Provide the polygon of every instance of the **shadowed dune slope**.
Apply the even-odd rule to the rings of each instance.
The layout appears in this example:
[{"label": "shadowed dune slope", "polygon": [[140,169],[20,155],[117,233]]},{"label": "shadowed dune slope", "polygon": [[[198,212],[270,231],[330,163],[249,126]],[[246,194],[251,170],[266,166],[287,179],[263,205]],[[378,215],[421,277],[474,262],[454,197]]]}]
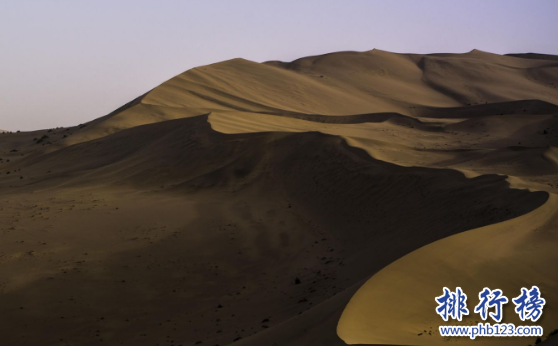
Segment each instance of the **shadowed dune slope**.
[{"label": "shadowed dune slope", "polygon": [[[212,131],[206,115],[141,126],[86,143],[74,145],[19,164],[28,178],[2,177],[3,200],[2,212],[8,221],[6,225],[3,271],[14,280],[5,286],[1,307],[13,317],[1,327],[11,344],[40,342],[54,346],[61,339],[70,343],[91,344],[102,339],[114,344],[123,341],[146,345],[164,341],[168,335],[174,340],[226,344],[241,336],[247,343],[278,333],[290,344],[318,344],[319,340],[338,343],[333,333],[336,320],[360,281],[412,250],[452,234],[517,217],[546,202],[547,194],[510,189],[504,178],[493,175],[467,180],[459,171],[401,167],[370,158],[364,151],[348,146],[341,138],[314,132],[289,134],[276,132],[230,135]],[[322,310],[330,315],[328,332],[319,337],[320,327],[309,337],[299,328],[287,328],[300,323],[316,327]],[[12,194],[14,190],[35,192]]]},{"label": "shadowed dune slope", "polygon": [[437,107],[419,107],[414,113],[416,116],[430,118],[474,118],[498,115],[522,115],[527,114],[532,115],[553,114],[558,113],[558,107],[554,104],[538,100],[521,100],[519,101],[502,102],[462,107],[447,108]]},{"label": "shadowed dune slope", "polygon": [[533,53],[519,53],[513,54],[514,53],[505,55],[510,56],[521,58],[532,59],[551,60],[550,61],[554,60],[558,60],[558,56],[554,55],[545,54]]}]

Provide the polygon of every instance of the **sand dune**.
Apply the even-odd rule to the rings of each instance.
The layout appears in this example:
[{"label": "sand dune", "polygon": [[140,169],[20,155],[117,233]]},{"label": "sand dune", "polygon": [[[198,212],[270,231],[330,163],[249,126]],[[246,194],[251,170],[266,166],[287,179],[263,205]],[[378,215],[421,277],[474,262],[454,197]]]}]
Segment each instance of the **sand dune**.
[{"label": "sand dune", "polygon": [[533,53],[523,53],[519,54],[505,54],[508,56],[512,56],[520,58],[534,59],[549,60],[558,60],[558,57],[554,55],[545,54]]},{"label": "sand dune", "polygon": [[[512,291],[517,285],[538,284],[549,302],[556,298],[556,211],[558,179],[558,68],[553,57],[526,55],[502,56],[474,50],[464,54],[398,54],[375,50],[367,52],[341,52],[283,62],[255,63],[241,58],[192,69],[164,83],[104,117],[73,127],[0,135],[0,271],[0,308],[10,316],[0,327],[8,345],[91,345],[96,344],[173,345],[338,345],[354,343],[427,345],[446,342],[439,336],[417,335],[436,326],[433,298],[444,285],[460,285],[474,291],[480,285],[496,284]],[[406,294],[391,312],[385,302],[396,294]],[[558,327],[558,322],[550,313],[543,323],[546,331]],[[519,345],[533,344],[534,340],[514,340]],[[522,280],[508,272],[512,265]]]},{"label": "sand dune", "polygon": [[[555,62],[537,59],[523,59],[475,51],[464,54],[425,55],[413,54],[398,54],[377,50],[366,52],[343,52],[299,59],[290,63],[272,62],[261,64],[242,59],[235,59],[193,69],[173,78],[107,116],[92,122],[91,127],[81,129],[63,141],[66,145],[96,138],[130,127],[187,116],[205,114],[213,110],[233,110],[281,115],[291,113],[330,115],[346,115],[385,112],[395,112],[408,115],[440,114],[427,108],[452,107],[512,101],[539,100],[546,102],[533,101],[539,108],[550,107],[547,103],[558,104],[558,86],[554,84],[558,75]],[[501,108],[489,106],[479,113],[492,109],[502,112],[511,111],[522,112],[524,108],[513,106]]]},{"label": "sand dune", "polygon": [[[478,293],[485,287],[497,287],[510,294],[516,294],[520,287],[525,287],[535,282],[544,287],[543,293],[548,301],[554,301],[558,293],[558,255],[554,249],[557,241],[558,197],[553,194],[543,206],[521,217],[450,237],[424,247],[402,258],[384,269],[367,282],[354,297],[345,311],[338,328],[339,335],[348,343],[376,344],[441,345],[446,343],[448,339],[440,337],[437,326],[441,324],[437,316],[431,315],[432,303],[422,297],[433,296],[444,286],[460,286],[465,291]],[[482,338],[473,341],[468,338],[454,338],[453,343],[490,344],[499,343],[525,345],[525,338],[497,340]],[[513,311],[513,304],[507,304],[504,308],[507,323],[524,324]],[[550,313],[540,323],[546,331],[553,331],[558,323],[558,319]],[[477,324],[480,320],[478,316],[471,314],[464,319],[463,324]]]}]

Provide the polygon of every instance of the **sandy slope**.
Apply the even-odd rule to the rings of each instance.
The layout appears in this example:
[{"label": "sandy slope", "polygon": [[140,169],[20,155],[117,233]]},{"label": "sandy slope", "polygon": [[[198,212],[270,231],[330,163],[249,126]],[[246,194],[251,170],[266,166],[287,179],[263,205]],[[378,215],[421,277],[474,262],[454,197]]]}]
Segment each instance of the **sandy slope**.
[{"label": "sandy slope", "polygon": [[[439,335],[437,326],[445,323],[433,313],[432,300],[424,297],[435,297],[442,287],[460,287],[470,295],[469,307],[476,305],[478,299],[477,295],[484,287],[499,288],[511,298],[519,295],[521,287],[530,287],[536,284],[541,288],[543,296],[549,302],[558,300],[558,253],[554,250],[558,239],[557,229],[558,225],[558,197],[553,194],[543,206],[521,217],[460,234],[435,242],[409,254],[382,270],[366,283],[352,299],[339,323],[338,332],[341,338],[350,343],[433,345],[443,345],[448,341]],[[525,345],[525,338],[498,339],[482,338],[473,341],[467,338],[455,338],[454,343],[490,344],[499,343]],[[505,322],[528,326],[529,322],[522,322],[514,312],[514,306],[511,302],[504,307]],[[547,315],[538,322],[549,333],[558,326],[558,318],[548,309]],[[467,325],[477,324],[480,319],[478,315],[470,313],[462,322]]]},{"label": "sandy slope", "polygon": [[[474,272],[471,289],[488,281],[510,288],[522,282],[493,269],[519,262],[537,249],[522,268],[525,280],[536,281],[551,301],[556,291],[555,262],[555,195],[558,191],[558,67],[553,59],[503,56],[477,51],[461,54],[396,54],[375,50],[362,53],[344,52],[300,59],[290,63],[270,62],[262,64],[237,59],[189,70],[103,117],[76,127],[0,135],[0,293],[0,307],[10,318],[0,325],[4,340],[11,345],[135,345],[237,344],[242,345],[342,345],[335,328],[343,312],[338,334],[347,342],[403,344],[438,344],[415,332],[434,326],[433,298],[448,270]],[[413,309],[399,307],[382,319],[374,311],[385,307],[385,296],[412,287]],[[510,234],[531,244],[527,251],[510,240]],[[471,246],[480,237],[490,238],[482,249]],[[491,270],[479,270],[494,261],[494,247],[500,255]],[[549,328],[558,321],[549,316],[544,325]]]},{"label": "sandy slope", "polygon": [[420,109],[424,107],[451,107],[533,99],[558,104],[557,66],[554,60],[526,59],[492,54],[475,50],[465,54],[436,54],[432,55],[398,54],[377,50],[366,52],[343,52],[299,59],[290,63],[272,62],[261,64],[242,59],[236,59],[192,69],[169,80],[115,112],[92,122],[89,127],[74,132],[60,144],[66,145],[96,138],[130,127],[187,116],[205,114],[213,110],[233,110],[282,115],[292,113],[334,115],[343,115],[379,112],[396,112],[406,115],[421,115]]}]

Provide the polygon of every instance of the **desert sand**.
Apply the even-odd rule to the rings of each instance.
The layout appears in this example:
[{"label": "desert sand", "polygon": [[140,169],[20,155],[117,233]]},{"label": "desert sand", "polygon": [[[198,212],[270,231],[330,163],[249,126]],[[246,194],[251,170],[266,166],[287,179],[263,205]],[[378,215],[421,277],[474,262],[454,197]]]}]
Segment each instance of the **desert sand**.
[{"label": "desert sand", "polygon": [[[472,342],[464,337],[447,340],[433,332],[443,321],[434,312],[434,297],[441,294],[443,286],[465,288],[473,302],[480,288],[492,285],[514,293],[524,286],[538,285],[548,303],[558,300],[558,57],[538,54],[497,55],[476,50],[463,54],[400,54],[376,50],[365,52],[342,52],[303,58],[288,63],[275,61],[258,63],[240,58],[195,68],[173,78],[109,114],[79,126],[0,135],[0,299],[2,340],[5,345],[324,345],[365,344],[426,345]],[[484,339],[474,342],[534,345],[534,338]],[[547,333],[558,328],[558,317],[550,310],[540,321]],[[515,316],[509,303],[504,315]]]}]

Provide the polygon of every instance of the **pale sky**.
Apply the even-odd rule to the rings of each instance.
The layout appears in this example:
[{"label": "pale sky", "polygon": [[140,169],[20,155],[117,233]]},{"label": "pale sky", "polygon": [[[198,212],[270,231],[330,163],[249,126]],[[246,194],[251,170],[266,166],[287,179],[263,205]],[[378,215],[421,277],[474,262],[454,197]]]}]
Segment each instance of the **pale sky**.
[{"label": "pale sky", "polygon": [[334,1],[322,0],[273,1],[259,0],[187,1],[101,0],[0,0],[0,130],[29,130],[74,125],[88,121],[108,113],[177,74],[194,67],[237,57],[255,61],[278,60],[290,61],[299,57],[343,50],[366,51],[374,48],[403,53],[466,52],[474,48],[496,53],[534,52],[558,55],[558,1],[550,0],[468,0],[464,1],[436,0],[387,0],[383,1],[345,0]]}]

